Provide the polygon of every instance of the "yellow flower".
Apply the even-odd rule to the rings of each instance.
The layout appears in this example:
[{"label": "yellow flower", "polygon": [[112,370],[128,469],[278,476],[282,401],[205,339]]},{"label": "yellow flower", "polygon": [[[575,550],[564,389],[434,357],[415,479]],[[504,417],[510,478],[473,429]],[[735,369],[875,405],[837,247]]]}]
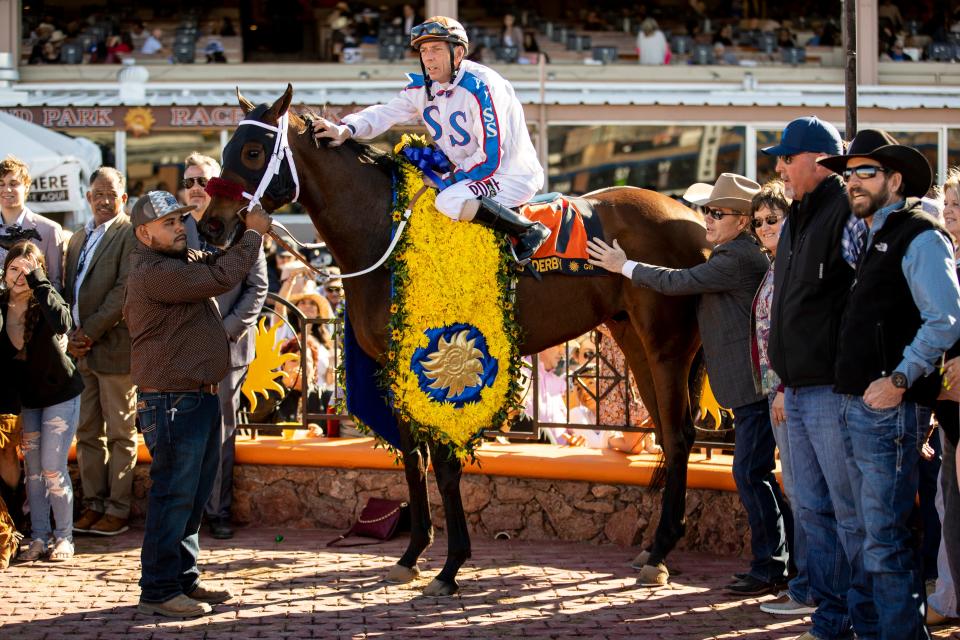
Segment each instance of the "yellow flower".
[{"label": "yellow flower", "polygon": [[399,306],[396,304],[392,304],[390,308],[390,312],[391,314],[395,314],[399,311]]}]

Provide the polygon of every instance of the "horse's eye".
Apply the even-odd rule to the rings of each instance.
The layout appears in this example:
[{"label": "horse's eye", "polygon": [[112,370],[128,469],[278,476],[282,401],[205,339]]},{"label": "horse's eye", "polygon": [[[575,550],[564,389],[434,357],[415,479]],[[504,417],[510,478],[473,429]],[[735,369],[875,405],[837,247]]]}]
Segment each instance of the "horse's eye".
[{"label": "horse's eye", "polygon": [[248,152],[248,156],[251,158],[255,158],[259,157],[260,153],[258,150],[252,150]]}]

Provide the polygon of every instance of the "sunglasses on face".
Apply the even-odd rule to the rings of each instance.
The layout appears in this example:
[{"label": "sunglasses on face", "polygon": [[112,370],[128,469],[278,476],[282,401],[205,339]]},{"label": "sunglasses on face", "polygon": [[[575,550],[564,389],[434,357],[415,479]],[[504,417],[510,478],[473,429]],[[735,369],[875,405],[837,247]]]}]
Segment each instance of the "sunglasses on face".
[{"label": "sunglasses on face", "polygon": [[324,289],[328,292],[333,293],[339,293],[343,291],[342,287],[339,287],[333,286],[331,287],[327,287]]},{"label": "sunglasses on face", "polygon": [[856,175],[858,179],[865,180],[872,179],[879,173],[884,173],[888,171],[883,167],[871,165],[863,165],[857,167],[845,169],[842,173],[844,180],[848,181],[852,175]]},{"label": "sunglasses on face", "polygon": [[753,218],[752,223],[754,229],[758,229],[764,225],[764,223],[770,226],[774,226],[780,222],[780,217],[775,214],[770,214],[765,217],[759,218]]},{"label": "sunglasses on face", "polygon": [[738,213],[727,213],[715,208],[705,207],[704,210],[704,216],[708,216],[718,221],[722,220],[726,216],[741,216],[746,214]]},{"label": "sunglasses on face", "polygon": [[192,188],[196,184],[203,188],[207,187],[208,179],[204,177],[198,177],[196,178],[185,178],[182,182],[183,188],[188,189]]}]

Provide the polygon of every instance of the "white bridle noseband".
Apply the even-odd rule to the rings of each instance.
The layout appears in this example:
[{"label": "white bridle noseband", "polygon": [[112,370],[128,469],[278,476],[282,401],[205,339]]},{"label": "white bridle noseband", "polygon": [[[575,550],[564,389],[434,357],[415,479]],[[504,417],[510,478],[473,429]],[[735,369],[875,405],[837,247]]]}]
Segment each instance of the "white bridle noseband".
[{"label": "white bridle noseband", "polygon": [[274,148],[265,171],[254,194],[243,192],[242,196],[248,200],[247,211],[260,203],[261,199],[273,178],[279,175],[283,160],[287,159],[295,188],[295,192],[292,202],[297,202],[299,197],[300,189],[298,174],[291,149],[288,140],[288,129],[289,115],[286,111],[279,119],[276,127],[259,121],[244,119],[239,122],[237,126],[251,125],[260,127],[276,133]]}]

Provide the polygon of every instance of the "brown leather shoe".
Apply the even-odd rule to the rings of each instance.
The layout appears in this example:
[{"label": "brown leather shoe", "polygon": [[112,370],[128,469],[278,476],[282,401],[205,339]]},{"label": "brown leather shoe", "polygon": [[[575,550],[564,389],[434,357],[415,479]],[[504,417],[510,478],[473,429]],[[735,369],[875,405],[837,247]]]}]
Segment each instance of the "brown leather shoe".
[{"label": "brown leather shoe", "polygon": [[140,601],[137,608],[139,612],[150,615],[159,615],[174,618],[190,618],[202,616],[211,612],[212,608],[209,604],[197,601],[183,594],[180,594],[162,603],[155,603]]},{"label": "brown leather shoe", "polygon": [[98,535],[107,536],[117,535],[126,531],[129,529],[128,523],[128,519],[106,514],[99,521],[88,530],[89,533]]},{"label": "brown leather shoe", "polygon": [[99,521],[104,515],[103,513],[88,508],[83,510],[82,514],[75,522],[73,526],[73,532],[89,533],[91,527]]},{"label": "brown leather shoe", "polygon": [[201,581],[188,596],[194,600],[205,603],[211,604],[220,604],[226,602],[234,597],[233,593],[227,589],[215,589]]}]

